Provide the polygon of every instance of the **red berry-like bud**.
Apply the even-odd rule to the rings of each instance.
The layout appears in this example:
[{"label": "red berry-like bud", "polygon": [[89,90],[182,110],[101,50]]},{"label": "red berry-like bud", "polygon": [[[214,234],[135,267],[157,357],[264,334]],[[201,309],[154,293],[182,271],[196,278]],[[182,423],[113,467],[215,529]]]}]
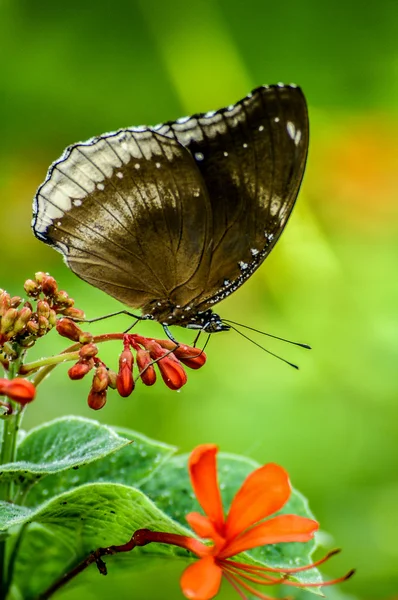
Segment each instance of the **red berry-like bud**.
[{"label": "red berry-like bud", "polygon": [[80,357],[83,359],[91,358],[98,354],[98,348],[95,344],[91,343],[85,343],[81,348],[79,352]]},{"label": "red berry-like bud", "polygon": [[48,275],[45,275],[42,280],[41,284],[43,293],[47,296],[52,297],[56,294],[57,290],[57,284],[56,280],[52,277]]},{"label": "red berry-like bud", "polygon": [[6,389],[5,393],[10,399],[15,401],[22,405],[24,405],[32,401],[35,397],[36,393],[36,389],[34,385],[29,381],[25,379],[21,378],[16,378],[9,381],[8,385]]},{"label": "red berry-like bud", "polygon": [[92,390],[90,390],[88,397],[88,404],[91,409],[96,410],[103,408],[106,403],[107,398],[106,397],[107,393],[106,390],[100,392],[96,392]]},{"label": "red berry-like bud", "polygon": [[207,358],[205,353],[201,349],[191,347],[183,344],[181,344],[174,350],[174,355],[186,366],[193,369],[198,369],[202,367],[205,363]]},{"label": "red berry-like bud", "polygon": [[69,378],[73,380],[77,380],[81,379],[94,367],[94,362],[91,358],[90,360],[80,360],[75,364],[68,370],[68,374]]},{"label": "red berry-like bud", "polygon": [[177,390],[181,388],[187,381],[187,376],[184,369],[177,359],[172,359],[168,356],[164,356],[157,364],[161,374],[163,380],[168,387],[173,390]]},{"label": "red berry-like bud", "polygon": [[136,354],[137,364],[139,369],[140,375],[142,381],[145,385],[149,386],[153,385],[156,381],[156,374],[151,358],[149,354],[146,350],[139,348]]},{"label": "red berry-like bud", "polygon": [[24,285],[24,289],[27,295],[31,297],[34,297],[38,295],[40,291],[40,288],[37,282],[30,279],[29,279],[25,281]]},{"label": "red berry-like bud", "polygon": [[83,333],[82,331],[75,322],[66,318],[62,318],[57,321],[56,328],[57,332],[62,336],[76,342],[79,341],[79,336]]},{"label": "red berry-like bud", "polygon": [[93,378],[92,387],[92,391],[97,392],[101,392],[107,389],[109,382],[108,376],[108,372],[105,366],[100,365],[96,370]]},{"label": "red berry-like bud", "polygon": [[85,314],[83,310],[72,307],[69,307],[62,311],[63,315],[79,320],[84,320],[85,318]]},{"label": "red berry-like bud", "polygon": [[132,392],[134,388],[134,381],[132,373],[133,363],[134,359],[130,348],[126,346],[119,358],[119,369],[116,382],[116,386],[119,393],[122,397],[128,397]]}]

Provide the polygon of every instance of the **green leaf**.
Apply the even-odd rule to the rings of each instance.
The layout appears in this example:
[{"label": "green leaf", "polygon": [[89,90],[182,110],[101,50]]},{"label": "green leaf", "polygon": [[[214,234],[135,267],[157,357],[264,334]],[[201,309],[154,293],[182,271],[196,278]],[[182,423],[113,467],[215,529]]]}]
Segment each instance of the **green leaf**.
[{"label": "green leaf", "polygon": [[[181,524],[185,524],[185,515],[192,511],[202,511],[193,493],[189,479],[187,467],[188,455],[181,455],[171,459],[161,471],[144,485],[142,489],[162,511]],[[257,564],[285,568],[302,566],[312,563],[311,555],[316,546],[316,542],[312,540],[305,543],[286,543],[269,545],[246,552],[242,555],[246,559]],[[242,484],[247,475],[260,466],[255,461],[239,456],[220,453],[218,457],[218,469],[219,481],[224,507],[227,511],[235,494]],[[293,489],[291,496],[288,502],[278,514],[295,514],[310,518],[314,518],[309,509],[307,501],[300,493]],[[294,577],[299,581],[304,581],[314,583],[320,583],[322,579],[318,569],[312,569]],[[313,587],[312,592],[318,593],[317,589]]]},{"label": "green leaf", "polygon": [[110,428],[96,421],[77,417],[64,417],[42,425],[29,432],[22,440],[17,449],[17,462],[1,465],[0,481],[11,479],[25,485],[46,475],[63,471],[71,468],[76,469],[95,460],[106,456],[131,443],[130,441],[118,435]]},{"label": "green leaf", "polygon": [[[14,583],[22,597],[28,600],[32,599],[42,592],[59,577],[82,560],[95,548],[125,543],[130,539],[135,530],[145,526],[158,531],[165,531],[187,535],[188,531],[159,510],[141,491],[124,485],[108,483],[85,485],[51,500],[37,509],[26,512],[13,520],[13,524],[21,524],[33,523],[23,537],[16,566]],[[188,553],[180,548],[158,544],[151,544],[144,547],[135,549],[124,556],[110,557],[106,561],[120,562],[131,568],[140,556],[145,554],[166,558],[181,556],[187,557]]]},{"label": "green leaf", "polygon": [[156,441],[136,432],[121,428],[111,428],[119,435],[132,442],[124,447],[106,456],[102,456],[89,464],[81,467],[77,470],[66,470],[46,477],[32,487],[23,504],[30,506],[36,506],[52,497],[71,490],[83,484],[99,482],[111,482],[138,487],[155,474],[157,470],[165,463],[176,450],[174,447]]}]

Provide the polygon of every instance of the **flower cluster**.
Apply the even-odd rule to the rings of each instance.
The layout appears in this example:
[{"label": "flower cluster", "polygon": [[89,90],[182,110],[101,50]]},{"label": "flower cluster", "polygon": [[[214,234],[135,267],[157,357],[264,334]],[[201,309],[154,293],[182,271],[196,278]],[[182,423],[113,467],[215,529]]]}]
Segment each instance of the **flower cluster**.
[{"label": "flower cluster", "polygon": [[[85,332],[73,321],[67,318],[57,320],[56,328],[59,334],[81,345],[78,351],[78,360],[68,371],[69,377],[73,380],[79,380],[86,376],[90,371],[94,370],[92,385],[88,397],[88,405],[96,411],[105,405],[107,397],[107,391],[109,387],[117,390],[120,396],[127,397],[133,392],[138,377],[146,386],[152,386],[156,381],[157,377],[155,364],[165,384],[172,390],[178,390],[187,382],[187,376],[183,365],[193,369],[198,369],[206,363],[206,354],[199,349],[184,345],[177,345],[171,341],[144,337],[137,334],[108,334],[100,336],[93,336],[90,332]],[[116,339],[123,340],[123,350],[119,357],[119,367],[117,373],[109,368],[98,356],[99,351],[96,342]],[[137,364],[137,374],[134,378],[134,364]]]},{"label": "flower cluster", "polygon": [[[55,326],[57,315],[64,315],[77,318],[84,318],[84,312],[73,307],[74,301],[64,290],[59,290],[54,278],[42,272],[37,272],[34,280],[29,279],[25,281],[24,288],[29,300],[25,301],[19,296],[12,297],[5,290],[0,290],[0,349],[1,361],[6,368],[8,359],[16,353],[11,344],[16,343],[23,348],[30,348],[38,338],[43,336]],[[32,306],[35,301],[36,307]]]},{"label": "flower cluster", "polygon": [[223,576],[227,580],[243,600],[247,600],[246,592],[263,600],[273,600],[253,586],[266,586],[281,584],[302,588],[327,586],[344,581],[353,575],[353,570],[341,578],[320,583],[302,582],[293,579],[296,574],[318,566],[336,554],[338,550],[331,551],[323,558],[311,564],[294,568],[277,568],[253,565],[246,562],[233,560],[234,556],[251,549],[269,544],[289,542],[305,542],[312,539],[319,526],[315,520],[297,515],[283,514],[272,516],[285,505],[292,493],[288,475],[282,467],[271,463],[257,469],[248,476],[232,501],[228,514],[224,514],[217,478],[216,459],[218,448],[211,443],[197,447],[192,453],[189,460],[189,472],[194,493],[205,514],[191,513],[186,516],[187,521],[198,537],[213,542],[210,546],[195,538],[144,529],[136,531],[130,542],[115,551],[124,551],[153,542],[175,545],[186,549],[194,554],[199,560],[186,568],[181,579],[182,592],[189,600],[210,600],[218,594]]}]

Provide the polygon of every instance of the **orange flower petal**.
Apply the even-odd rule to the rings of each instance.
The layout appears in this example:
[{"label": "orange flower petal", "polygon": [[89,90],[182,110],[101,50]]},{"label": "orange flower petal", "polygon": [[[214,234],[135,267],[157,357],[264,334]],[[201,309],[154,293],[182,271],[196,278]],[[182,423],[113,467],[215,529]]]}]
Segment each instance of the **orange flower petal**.
[{"label": "orange flower petal", "polygon": [[254,527],[228,544],[217,557],[223,559],[228,558],[255,547],[259,547],[264,545],[285,542],[306,542],[313,538],[314,532],[319,529],[319,524],[314,520],[295,515],[279,515]]},{"label": "orange flower petal", "polygon": [[204,444],[195,448],[190,455],[188,464],[192,487],[199,503],[208,517],[214,524],[217,530],[222,533],[224,522],[224,517],[220,493],[217,478],[216,462],[217,446],[213,444]]},{"label": "orange flower petal", "polygon": [[290,497],[291,489],[287,472],[281,467],[273,463],[269,463],[264,466],[257,469],[247,477],[242,486],[233,499],[227,519],[226,524],[226,538],[230,540],[244,531],[251,526],[282,508]]},{"label": "orange flower petal", "polygon": [[[188,523],[195,533],[200,537],[204,539],[211,539],[218,548],[225,546],[225,540],[217,531],[214,525],[211,520],[207,517],[195,512],[186,515],[186,519]],[[213,547],[206,546],[207,552],[202,552],[197,556],[204,556],[210,553],[212,553]]]},{"label": "orange flower petal", "polygon": [[219,590],[221,582],[222,572],[221,568],[217,566],[213,557],[206,557],[199,560],[186,568],[182,575],[180,583],[183,594],[190,600],[209,600],[215,597]]}]

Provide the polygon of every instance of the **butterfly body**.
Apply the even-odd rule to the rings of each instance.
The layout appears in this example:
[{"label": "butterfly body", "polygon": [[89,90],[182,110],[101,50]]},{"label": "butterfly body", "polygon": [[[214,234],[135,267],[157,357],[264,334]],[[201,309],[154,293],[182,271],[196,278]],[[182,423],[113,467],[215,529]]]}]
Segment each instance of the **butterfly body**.
[{"label": "butterfly body", "polygon": [[144,317],[167,324],[207,330],[209,333],[229,329],[212,308],[243,284],[270,253],[287,221],[296,199],[304,171],[308,145],[308,120],[305,99],[298,87],[277,85],[258,88],[238,103],[219,110],[187,117],[153,127],[130,127],[68,147],[62,157],[50,167],[46,180],[39,188],[34,201],[33,229],[36,236],[62,253],[68,265],[78,276],[132,308],[140,308]]}]

